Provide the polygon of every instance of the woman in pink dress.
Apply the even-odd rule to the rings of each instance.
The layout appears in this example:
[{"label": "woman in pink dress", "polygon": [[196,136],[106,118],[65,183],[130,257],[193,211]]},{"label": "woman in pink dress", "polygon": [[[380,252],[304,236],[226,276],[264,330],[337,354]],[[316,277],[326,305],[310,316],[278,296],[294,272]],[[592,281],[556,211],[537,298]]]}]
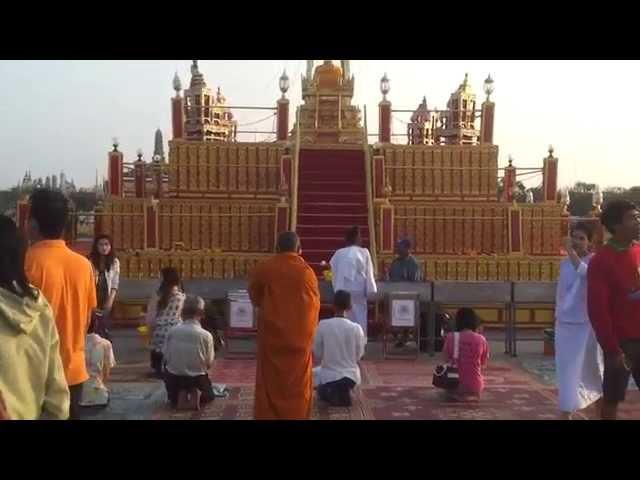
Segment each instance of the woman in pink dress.
[{"label": "woman in pink dress", "polygon": [[[484,387],[484,379],[481,370],[486,367],[489,356],[489,347],[485,337],[477,332],[481,322],[472,308],[462,308],[457,311],[455,322],[456,326],[456,332],[447,334],[443,351],[447,362],[458,367],[459,385],[455,391],[448,392],[456,399],[479,399]],[[456,335],[458,339],[458,359],[454,362],[455,340]]]}]

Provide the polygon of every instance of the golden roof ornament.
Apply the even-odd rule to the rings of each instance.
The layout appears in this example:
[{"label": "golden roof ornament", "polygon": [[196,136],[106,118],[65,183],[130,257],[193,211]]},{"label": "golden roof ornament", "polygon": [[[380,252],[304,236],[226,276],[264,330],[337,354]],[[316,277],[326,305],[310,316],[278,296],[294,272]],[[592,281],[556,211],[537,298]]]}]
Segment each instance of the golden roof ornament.
[{"label": "golden roof ornament", "polygon": [[342,78],[342,69],[330,60],[325,60],[322,65],[319,65],[315,70],[314,79],[320,89],[336,89],[340,86]]}]

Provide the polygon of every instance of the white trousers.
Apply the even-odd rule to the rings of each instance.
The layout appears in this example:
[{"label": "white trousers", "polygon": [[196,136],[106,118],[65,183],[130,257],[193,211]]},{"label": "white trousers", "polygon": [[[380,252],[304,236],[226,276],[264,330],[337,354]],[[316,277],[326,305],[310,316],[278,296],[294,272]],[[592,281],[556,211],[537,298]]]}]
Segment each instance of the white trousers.
[{"label": "white trousers", "polygon": [[589,323],[571,323],[557,322],[555,330],[555,346],[556,380],[558,389],[559,409],[563,412],[573,412],[585,408],[600,398],[602,394],[603,371],[604,367],[602,351],[597,342],[592,328]]},{"label": "white trousers", "polygon": [[366,339],[367,337],[367,327],[368,323],[367,314],[367,299],[363,294],[359,293],[350,292],[352,301],[352,308],[347,314],[348,318],[361,326]]}]

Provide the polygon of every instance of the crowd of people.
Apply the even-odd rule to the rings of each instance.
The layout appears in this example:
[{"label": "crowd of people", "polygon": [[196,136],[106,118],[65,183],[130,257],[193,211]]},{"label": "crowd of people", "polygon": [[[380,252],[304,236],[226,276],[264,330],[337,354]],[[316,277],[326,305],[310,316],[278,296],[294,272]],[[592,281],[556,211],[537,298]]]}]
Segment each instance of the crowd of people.
[{"label": "crowd of people", "polygon": [[34,192],[30,198],[29,238],[32,243],[30,248],[13,221],[7,217],[0,216],[0,386],[7,417],[14,419],[79,419],[81,405],[102,406],[108,404],[108,391],[104,383],[115,362],[110,342],[99,335],[98,331],[107,332],[103,318],[107,318],[117,290],[117,274],[113,274],[116,262],[104,260],[112,253],[109,239],[96,240],[91,261],[66,246],[64,235],[69,217],[69,202],[62,192],[42,189]]},{"label": "crowd of people", "polygon": [[[78,419],[82,408],[103,407],[109,403],[108,378],[116,362],[110,333],[112,310],[118,293],[120,266],[111,237],[97,234],[88,258],[74,252],[65,244],[64,235],[69,215],[69,203],[62,193],[43,189],[30,195],[29,247],[12,220],[0,215],[0,419]],[[248,293],[258,315],[254,418],[259,419],[310,419],[314,388],[319,399],[331,405],[348,407],[361,377],[359,364],[367,346],[368,300],[377,293],[373,264],[357,226],[345,232],[346,247],[336,251],[330,261],[334,294],[334,316],[319,322],[320,294],[317,275],[301,256],[301,242],[294,231],[279,234],[275,255],[250,272]],[[640,385],[640,212],[633,203],[617,199],[606,204],[600,219],[612,238],[594,254],[591,244],[593,233],[589,223],[573,224],[557,284],[555,343],[559,410],[561,418],[574,418],[578,412],[595,405],[602,419],[616,419],[619,402],[624,400],[630,376]],[[150,364],[153,374],[164,381],[170,405],[177,408],[182,391],[198,392],[199,402],[208,403],[217,397],[210,379],[215,359],[214,337],[201,325],[205,315],[205,300],[186,292],[176,268],[162,268],[159,287],[147,304],[146,322],[150,331]],[[447,371],[455,373],[455,381],[444,386],[450,399],[480,400],[484,387],[483,371],[489,359],[489,344],[481,332],[480,317],[470,308],[459,309],[441,346]],[[411,254],[411,241],[401,238],[396,247],[397,256],[384,276],[390,282],[421,282],[422,267]],[[396,333],[397,347],[408,343],[406,330]]]}]

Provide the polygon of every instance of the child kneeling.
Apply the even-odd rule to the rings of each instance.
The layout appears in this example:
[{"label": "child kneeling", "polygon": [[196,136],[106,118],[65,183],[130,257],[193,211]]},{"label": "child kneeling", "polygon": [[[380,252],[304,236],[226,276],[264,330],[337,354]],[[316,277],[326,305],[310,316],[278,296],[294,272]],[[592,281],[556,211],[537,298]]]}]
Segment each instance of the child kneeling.
[{"label": "child kneeling", "polygon": [[[458,368],[459,382],[457,389],[447,391],[453,399],[460,400],[479,399],[484,387],[484,378],[481,370],[487,365],[489,354],[489,347],[485,337],[477,332],[480,326],[480,319],[472,308],[462,308],[457,311],[455,322],[455,333],[449,333],[446,338],[443,350],[446,362]],[[458,335],[458,358],[454,360],[455,354],[455,335]]]},{"label": "child kneeling", "polygon": [[316,385],[319,398],[333,406],[352,406],[351,390],[361,382],[360,370],[358,364],[365,352],[366,338],[360,325],[348,319],[345,314],[351,307],[351,297],[348,291],[338,290],[334,296],[335,317],[321,321],[318,327],[314,341],[314,356],[320,363],[319,367],[314,368],[314,385]]}]

